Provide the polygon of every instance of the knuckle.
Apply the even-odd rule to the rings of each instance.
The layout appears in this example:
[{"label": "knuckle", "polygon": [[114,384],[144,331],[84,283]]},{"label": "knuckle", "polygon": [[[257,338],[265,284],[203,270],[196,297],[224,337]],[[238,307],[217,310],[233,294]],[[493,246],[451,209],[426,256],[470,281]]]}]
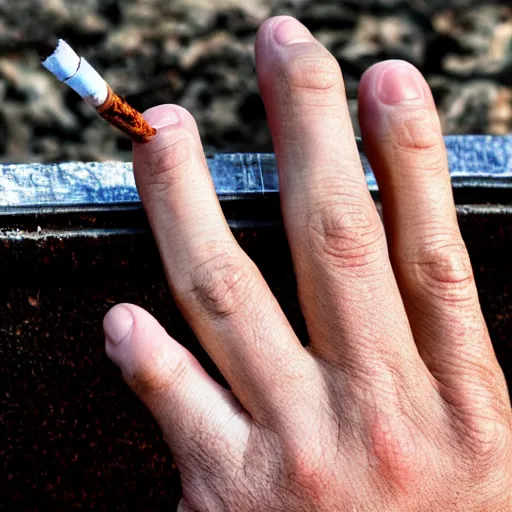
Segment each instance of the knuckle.
[{"label": "knuckle", "polygon": [[369,434],[372,454],[376,461],[375,468],[379,476],[389,483],[402,490],[413,489],[417,487],[428,464],[423,441],[421,437],[421,433],[408,417],[399,413],[392,414],[382,411],[376,411],[372,419]]},{"label": "knuckle", "polygon": [[512,442],[512,413],[503,372],[497,362],[486,362],[484,358],[472,360],[465,360],[457,369],[457,376],[460,382],[465,388],[465,394],[462,398],[452,394],[444,395],[444,398],[449,405],[452,412],[456,417],[464,438],[470,446],[475,449],[475,453],[484,455],[492,452],[495,444],[502,446],[504,439]]},{"label": "knuckle", "polygon": [[422,150],[437,149],[440,145],[441,138],[439,122],[436,113],[430,109],[419,109],[414,111],[408,110],[398,111],[390,116],[390,126],[394,141],[396,145],[406,150]]},{"label": "knuckle", "polygon": [[309,239],[314,252],[331,261],[337,266],[350,268],[357,267],[367,267],[381,260],[384,247],[384,231],[377,214],[370,206],[360,201],[356,203],[349,204],[345,201],[335,200],[317,209],[310,214],[308,223]]},{"label": "knuckle", "polygon": [[165,351],[154,351],[138,364],[130,378],[130,384],[139,395],[153,395],[177,388],[186,376],[188,369],[188,365],[187,361],[170,357],[170,354]]},{"label": "knuckle", "polygon": [[[303,102],[322,105],[327,103],[337,101],[339,103],[343,89],[343,81],[339,64],[332,55],[323,54],[299,56],[291,59],[285,63],[282,72],[285,82],[288,86],[288,90],[293,94],[297,93],[305,98]],[[333,96],[336,96],[336,100],[333,100]]]},{"label": "knuckle", "polygon": [[390,123],[394,149],[402,161],[406,161],[408,168],[434,175],[447,173],[447,157],[436,112],[422,110],[418,112],[405,112],[392,117]]},{"label": "knuckle", "polygon": [[172,132],[172,137],[166,137],[165,142],[155,149],[150,157],[143,174],[143,178],[146,184],[156,188],[161,191],[164,191],[175,185],[187,171],[189,167],[194,154],[194,148],[195,144],[191,134],[183,129],[178,132]]},{"label": "knuckle", "polygon": [[207,260],[190,271],[188,275],[189,286],[187,294],[191,296],[193,301],[198,304],[200,308],[217,317],[226,317],[236,314],[248,299],[256,283],[248,264],[243,262],[239,256],[224,252],[221,252],[207,259]]},{"label": "knuckle", "polygon": [[[485,414],[477,418],[473,416],[470,422],[466,421],[466,427],[464,431],[465,441],[464,443],[469,454],[468,462],[476,473],[480,479],[497,468],[504,467],[504,464],[511,455],[510,448],[512,441],[512,433],[510,429],[510,425],[493,417]],[[512,459],[508,459],[509,464]]]},{"label": "knuckle", "polygon": [[321,458],[313,457],[310,452],[311,448],[302,449],[302,450],[296,448],[292,453],[287,454],[287,480],[293,487],[295,492],[302,500],[306,501],[313,510],[322,510],[326,509],[325,497],[328,490],[335,488],[337,483],[336,474],[326,461]]},{"label": "knuckle", "polygon": [[470,258],[464,243],[458,236],[455,240],[431,241],[421,246],[413,264],[415,268],[414,274],[416,279],[423,287],[426,292],[446,302],[455,303],[473,302],[476,298],[474,287],[474,276]]}]

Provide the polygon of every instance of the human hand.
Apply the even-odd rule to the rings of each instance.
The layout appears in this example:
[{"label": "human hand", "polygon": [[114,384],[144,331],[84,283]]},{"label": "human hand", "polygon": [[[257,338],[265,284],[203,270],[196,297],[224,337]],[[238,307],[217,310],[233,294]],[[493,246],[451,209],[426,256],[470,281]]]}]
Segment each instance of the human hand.
[{"label": "human hand", "polygon": [[512,509],[512,414],[505,380],[494,354],[481,311],[468,255],[458,228],[444,146],[435,106],[426,82],[412,66],[395,60],[374,66],[364,75],[360,88],[360,122],[369,158],[378,178],[384,212],[385,232],[366,186],[349,117],[341,73],[337,63],[300,23],[288,17],[270,19],[259,31],[256,48],[258,77],[278,158],[283,215],[293,257],[302,309],[308,325],[310,345],[304,350],[257,269],[235,241],[221,213],[192,116],[177,106],[161,106],[146,112],[147,119],[160,131],[151,143],[134,147],[134,166],[139,191],[155,235],[174,296],[202,344],[227,379],[232,391],[223,389],[207,375],[193,356],[167,334],[149,314],[133,305],[118,305],[105,317],[106,353],[122,370],[125,380],[155,415],[181,471],[184,492],[180,511],[508,511]]}]

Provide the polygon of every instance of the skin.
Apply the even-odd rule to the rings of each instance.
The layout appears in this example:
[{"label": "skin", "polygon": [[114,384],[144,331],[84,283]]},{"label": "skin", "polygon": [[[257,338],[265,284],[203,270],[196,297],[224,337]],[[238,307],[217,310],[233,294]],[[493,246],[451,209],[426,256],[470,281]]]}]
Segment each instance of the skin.
[{"label": "skin", "polygon": [[382,222],[368,192],[356,148],[339,65],[302,24],[289,17],[272,18],[261,27],[256,42],[257,73],[279,164],[283,215],[297,277],[299,295],[311,342],[304,350],[257,268],[237,245],[223,217],[205,161],[196,124],[186,110],[169,104],[149,110],[144,117],[160,131],[152,142],[134,147],[135,178],[176,300],[192,328],[229,383],[229,391],[218,385],[183,346],[171,338],[150,314],[133,305],[119,304],[108,313],[104,322],[107,355],[121,368],[125,380],[154,414],[181,471],[184,495],[178,511],[510,511],[512,507],[512,414],[505,379],[497,362],[480,307],[469,258],[459,231],[440,126],[431,92],[421,74],[409,64],[395,60],[375,65],[364,74],[359,93],[360,118],[366,149],[380,186],[384,213]]}]

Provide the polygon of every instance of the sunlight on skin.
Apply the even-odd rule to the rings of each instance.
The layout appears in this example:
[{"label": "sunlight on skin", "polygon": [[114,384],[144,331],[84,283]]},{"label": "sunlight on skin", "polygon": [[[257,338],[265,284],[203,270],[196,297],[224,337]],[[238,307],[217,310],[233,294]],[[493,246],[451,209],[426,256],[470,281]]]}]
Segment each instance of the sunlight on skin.
[{"label": "sunlight on skin", "polygon": [[156,239],[173,294],[191,327],[228,382],[231,391],[225,390],[206,374],[192,355],[176,341],[146,312],[130,304],[117,306],[105,317],[107,355],[122,369],[124,378],[152,412],[161,427],[181,471],[183,490],[180,512],[215,510],[260,511],[508,511],[512,502],[512,440],[510,403],[503,374],[496,360],[483,319],[469,259],[458,228],[442,136],[431,93],[419,72],[409,64],[395,60],[374,66],[364,74],[360,89],[360,118],[366,150],[379,183],[384,213],[384,226],[367,189],[352,129],[339,65],[303,25],[286,16],[268,20],[259,31],[256,45],[257,71],[279,167],[283,216],[297,278],[299,295],[311,342],[304,350],[257,268],[237,245],[223,217],[205,161],[193,116],[172,104],[152,109],[145,116],[161,127],[155,141],[134,147],[134,166],[138,188]]}]

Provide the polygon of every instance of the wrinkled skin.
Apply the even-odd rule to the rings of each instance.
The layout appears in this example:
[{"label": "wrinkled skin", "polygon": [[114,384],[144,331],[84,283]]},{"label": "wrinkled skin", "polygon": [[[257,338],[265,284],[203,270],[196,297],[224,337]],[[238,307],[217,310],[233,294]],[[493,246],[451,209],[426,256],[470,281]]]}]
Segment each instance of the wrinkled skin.
[{"label": "wrinkled skin", "polygon": [[297,278],[299,295],[311,342],[304,350],[259,272],[236,243],[222,215],[205,162],[196,125],[189,113],[173,105],[156,107],[144,115],[160,132],[150,144],[134,146],[136,182],[155,235],[174,296],[194,331],[228,381],[230,392],[213,381],[189,352],[170,337],[148,313],[133,305],[118,305],[105,317],[106,353],[122,370],[125,380],[151,410],[162,429],[182,474],[183,496],[179,511],[510,511],[512,507],[512,447],[511,408],[505,380],[494,353],[479,304],[469,258],[458,228],[439,120],[427,83],[413,66],[399,61],[383,62],[366,71],[360,87],[360,120],[367,152],[380,184],[384,215],[382,222],[366,187],[351,127],[341,72],[334,58],[295,20],[281,16],[263,24],[256,41],[258,77],[279,164],[283,214]]}]

